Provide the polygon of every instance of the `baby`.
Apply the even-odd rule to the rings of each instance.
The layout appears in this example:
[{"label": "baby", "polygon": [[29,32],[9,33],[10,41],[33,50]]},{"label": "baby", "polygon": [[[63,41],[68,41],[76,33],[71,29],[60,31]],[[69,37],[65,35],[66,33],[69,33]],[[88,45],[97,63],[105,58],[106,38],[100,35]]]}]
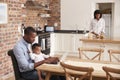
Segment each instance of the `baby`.
[{"label": "baby", "polygon": [[[46,55],[41,52],[41,48],[39,44],[37,43],[36,43],[32,45],[32,52],[34,53],[30,53],[30,56],[32,60],[36,63],[42,61],[44,61],[44,63],[56,64],[59,60],[57,57],[51,57],[48,55]],[[41,76],[41,72],[39,70],[38,74],[39,76],[39,80],[43,80]]]}]

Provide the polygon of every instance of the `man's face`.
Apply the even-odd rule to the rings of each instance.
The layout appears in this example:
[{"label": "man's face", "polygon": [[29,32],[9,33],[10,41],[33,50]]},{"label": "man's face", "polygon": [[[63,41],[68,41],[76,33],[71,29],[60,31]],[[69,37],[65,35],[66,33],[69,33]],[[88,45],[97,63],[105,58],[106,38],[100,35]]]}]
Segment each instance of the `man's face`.
[{"label": "man's face", "polygon": [[29,33],[31,34],[26,34],[25,37],[26,37],[26,41],[29,43],[33,43],[35,41],[36,33],[34,32]]}]

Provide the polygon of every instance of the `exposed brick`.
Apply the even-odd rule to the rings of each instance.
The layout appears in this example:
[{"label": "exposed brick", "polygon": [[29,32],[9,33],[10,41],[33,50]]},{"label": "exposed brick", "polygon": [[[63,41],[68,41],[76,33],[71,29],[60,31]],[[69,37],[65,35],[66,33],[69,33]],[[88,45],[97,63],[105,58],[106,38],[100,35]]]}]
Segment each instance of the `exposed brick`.
[{"label": "exposed brick", "polygon": [[51,4],[50,2],[50,7],[51,11],[48,12],[51,13],[51,16],[48,20],[48,24],[50,25],[54,25],[54,23],[58,23],[58,28],[56,29],[60,29],[60,0],[52,0]]},{"label": "exposed brick", "polygon": [[[56,22],[58,23],[59,27],[60,27],[60,0],[50,0],[51,1],[50,4],[50,11],[48,10],[49,11],[42,9],[35,9],[21,8],[21,4],[25,3],[27,1],[25,0],[0,0],[0,2],[3,2],[8,4],[8,23],[6,24],[0,24],[0,80],[5,80],[7,75],[8,77],[12,72],[13,74],[13,69],[11,61],[11,58],[7,55],[7,51],[10,49],[12,49],[15,44],[20,38],[21,37],[19,32],[18,31],[18,26],[22,23],[26,24],[24,25],[27,26],[33,26],[33,28],[35,24],[40,24],[40,27],[44,27],[44,24],[47,23],[49,24],[47,25],[52,25]],[[41,18],[41,17],[37,15],[41,13],[50,13],[51,15],[51,17],[49,18]],[[39,2],[37,3],[47,3],[47,1],[50,1],[48,0],[35,0]],[[27,16],[24,17],[22,16],[23,14]],[[60,28],[56,28],[59,29],[60,29]]]}]

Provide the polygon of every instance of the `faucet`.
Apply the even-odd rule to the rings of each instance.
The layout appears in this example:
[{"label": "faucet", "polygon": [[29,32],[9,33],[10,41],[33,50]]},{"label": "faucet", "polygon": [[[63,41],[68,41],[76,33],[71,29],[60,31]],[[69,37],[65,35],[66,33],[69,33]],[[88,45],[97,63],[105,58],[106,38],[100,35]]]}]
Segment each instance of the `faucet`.
[{"label": "faucet", "polygon": [[79,28],[77,24],[76,25],[76,33],[80,32],[79,31]]},{"label": "faucet", "polygon": [[84,32],[82,33],[86,34],[86,28],[84,28]]}]

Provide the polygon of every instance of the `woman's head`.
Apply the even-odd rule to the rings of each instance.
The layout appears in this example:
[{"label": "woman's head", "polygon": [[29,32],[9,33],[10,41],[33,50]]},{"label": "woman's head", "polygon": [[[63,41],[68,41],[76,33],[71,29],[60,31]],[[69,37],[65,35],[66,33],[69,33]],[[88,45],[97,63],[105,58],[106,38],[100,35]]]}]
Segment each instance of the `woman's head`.
[{"label": "woman's head", "polygon": [[41,52],[41,48],[39,44],[37,43],[36,43],[32,45],[32,49],[33,53],[39,54]]},{"label": "woman's head", "polygon": [[100,10],[95,10],[94,13],[94,19],[95,19],[99,20],[102,16],[102,14]]}]

